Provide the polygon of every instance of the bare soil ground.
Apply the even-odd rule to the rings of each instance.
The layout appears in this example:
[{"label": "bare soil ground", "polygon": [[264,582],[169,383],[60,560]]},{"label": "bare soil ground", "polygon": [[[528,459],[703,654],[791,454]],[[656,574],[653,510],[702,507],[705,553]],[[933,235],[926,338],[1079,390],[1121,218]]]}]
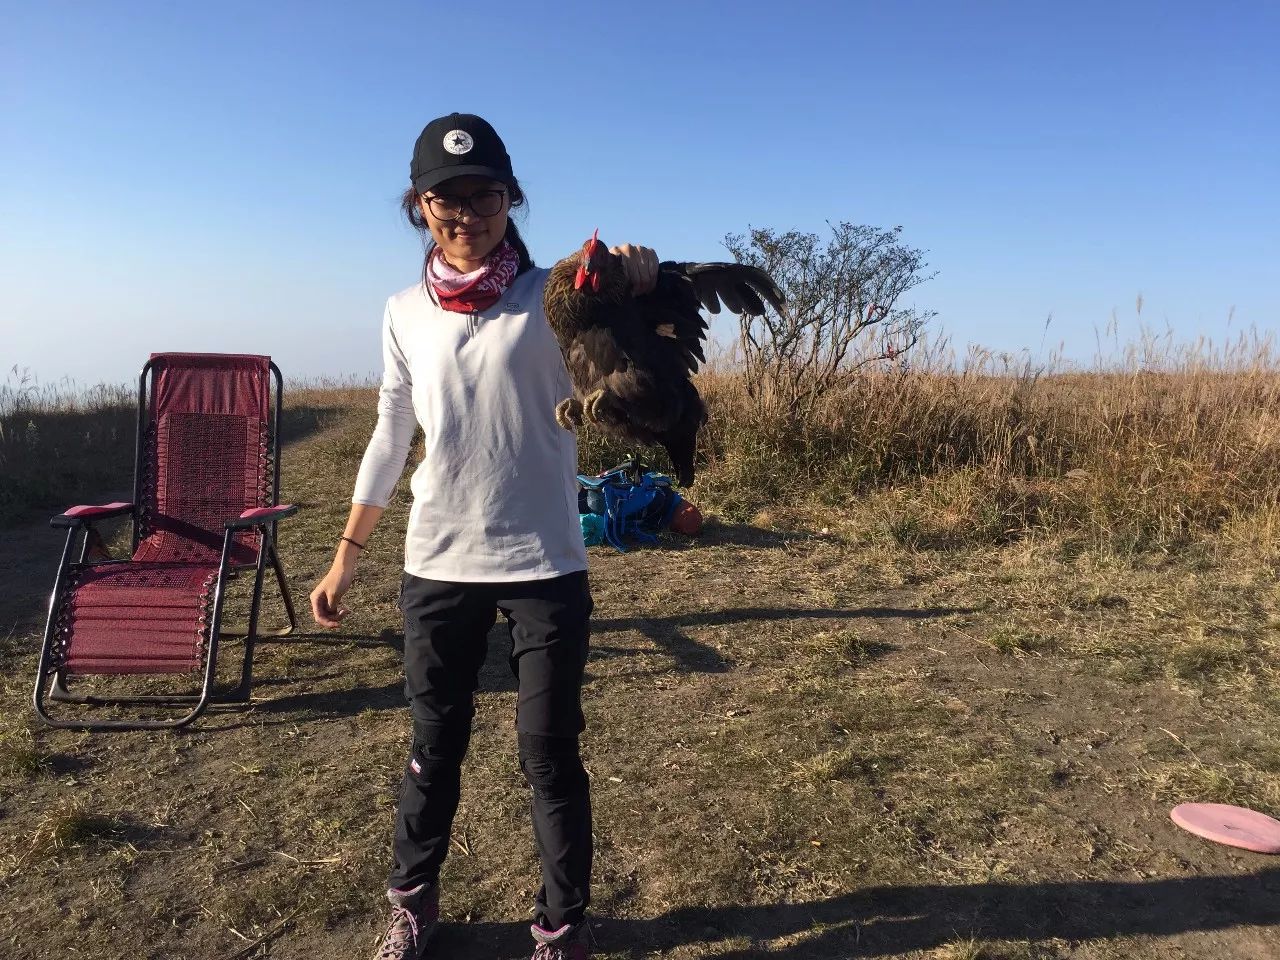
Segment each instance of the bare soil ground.
[{"label": "bare soil ground", "polygon": [[[1275,568],[1207,546],[1180,554],[1117,557],[1063,537],[1025,538],[995,549],[929,549],[891,536],[875,503],[852,504],[842,512],[780,508],[746,526],[712,522],[701,537],[623,554],[591,548],[595,645],[584,690],[597,839],[595,918],[603,957],[1188,958],[1238,960],[1280,957],[1280,861],[1212,845],[1174,828],[1167,811],[1181,800],[1236,802],[1280,812],[1280,709]],[[61,540],[36,517],[0,541],[0,955],[15,960],[37,957],[345,960],[370,956],[384,922],[383,886],[395,800],[410,727],[401,692],[397,588],[408,491],[403,489],[373,539],[349,602],[356,612],[336,635],[313,627],[261,646],[251,707],[215,710],[186,732],[87,735],[40,728],[28,703],[36,649]],[[452,852],[443,878],[445,926],[433,956],[466,958],[527,956],[526,926],[537,877],[524,785],[515,762],[514,693],[502,623],[493,631]],[[282,531],[282,552],[301,608],[340,534],[368,416],[317,408],[292,413],[306,427],[285,455],[284,499],[305,507]]]}]

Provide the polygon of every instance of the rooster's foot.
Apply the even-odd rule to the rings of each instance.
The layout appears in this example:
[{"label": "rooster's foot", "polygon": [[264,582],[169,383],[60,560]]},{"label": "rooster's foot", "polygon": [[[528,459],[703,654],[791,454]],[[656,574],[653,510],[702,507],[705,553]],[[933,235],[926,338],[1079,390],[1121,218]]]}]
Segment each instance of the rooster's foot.
[{"label": "rooster's foot", "polygon": [[601,423],[602,413],[600,406],[606,395],[606,391],[602,388],[586,396],[582,402],[582,409],[587,419],[597,424]]},{"label": "rooster's foot", "polygon": [[556,419],[560,426],[573,433],[583,423],[583,406],[576,398],[570,397],[560,402],[555,409]]}]

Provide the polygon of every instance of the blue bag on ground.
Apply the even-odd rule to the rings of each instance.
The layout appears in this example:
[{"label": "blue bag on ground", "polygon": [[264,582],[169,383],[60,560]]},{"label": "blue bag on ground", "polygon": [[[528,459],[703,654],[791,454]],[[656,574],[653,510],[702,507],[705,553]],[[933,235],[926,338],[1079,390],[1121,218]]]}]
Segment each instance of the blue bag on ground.
[{"label": "blue bag on ground", "polygon": [[620,551],[626,552],[626,540],[655,543],[657,532],[665,528],[683,498],[672,486],[670,477],[650,470],[637,461],[630,460],[597,476],[578,474],[580,520],[586,545],[607,541]]}]

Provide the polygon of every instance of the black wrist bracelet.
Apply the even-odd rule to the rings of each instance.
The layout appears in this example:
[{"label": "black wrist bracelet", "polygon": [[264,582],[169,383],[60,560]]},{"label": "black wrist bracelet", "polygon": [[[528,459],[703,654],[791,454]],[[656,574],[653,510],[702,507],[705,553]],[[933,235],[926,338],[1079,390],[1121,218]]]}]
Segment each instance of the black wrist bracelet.
[{"label": "black wrist bracelet", "polygon": [[365,549],[365,545],[360,543],[354,539],[344,536],[339,539],[353,544],[362,550]]}]

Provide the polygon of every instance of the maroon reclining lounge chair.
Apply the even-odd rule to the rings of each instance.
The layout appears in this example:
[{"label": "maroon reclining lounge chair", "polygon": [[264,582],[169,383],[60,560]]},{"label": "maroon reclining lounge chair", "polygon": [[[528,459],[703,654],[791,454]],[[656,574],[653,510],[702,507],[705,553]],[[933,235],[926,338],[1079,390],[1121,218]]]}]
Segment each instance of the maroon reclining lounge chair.
[{"label": "maroon reclining lounge chair", "polygon": [[[282,374],[268,356],[224,354],[153,353],[140,374],[133,502],[73,507],[52,519],[51,526],[69,530],[52,592],[34,694],[35,711],[52,726],[80,729],[151,729],[182,726],[195,720],[212,701],[243,702],[249,699],[253,655],[266,565],[272,566],[291,626],[275,633],[282,636],[297,627],[295,611],[276,545],[276,522],[297,513],[297,506],[278,505]],[[68,682],[79,675],[195,674],[200,692],[171,696],[76,696]],[[173,719],[60,719],[50,715],[47,701],[184,710]],[[230,633],[221,628],[226,581],[252,568],[254,581],[247,629]],[[133,518],[132,548],[129,559],[103,559],[94,521],[126,514]],[[219,636],[244,636],[245,650],[238,684],[231,691],[214,693]],[[83,535],[77,562],[71,560],[77,534]]]}]

